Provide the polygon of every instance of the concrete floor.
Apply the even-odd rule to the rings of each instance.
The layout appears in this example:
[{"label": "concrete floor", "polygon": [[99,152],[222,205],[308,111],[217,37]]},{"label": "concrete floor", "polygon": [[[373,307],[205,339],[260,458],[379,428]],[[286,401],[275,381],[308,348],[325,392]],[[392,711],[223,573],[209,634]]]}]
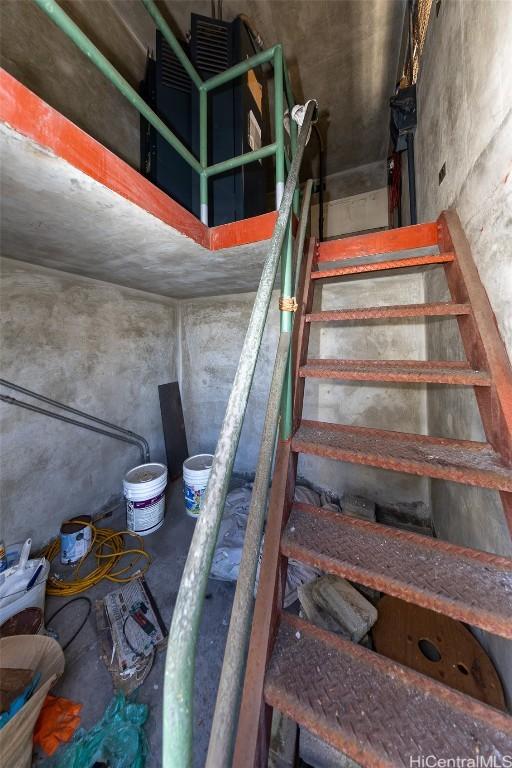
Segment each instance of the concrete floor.
[{"label": "concrete floor", "polygon": [[[235,584],[209,580],[200,633],[196,670],[194,720],[194,768],[199,768],[204,765],[218,681],[234,592]],[[165,626],[169,626],[187,553],[196,522],[185,514],[183,500],[182,483],[180,479],[169,487],[165,524],[160,530],[144,540],[153,560],[145,579],[160,610]],[[114,692],[111,677],[100,657],[100,648],[93,609],[85,627],[65,652],[66,666],[64,674],[53,693],[83,703],[82,724],[87,730],[100,719]],[[165,649],[157,654],[151,672],[135,694],[137,700],[149,706],[149,716],[145,729],[150,747],[147,768],[159,768],[162,764],[161,754],[163,677],[165,660]],[[62,644],[73,634],[83,615],[85,604],[76,603],[56,617],[50,626],[58,632]],[[107,581],[84,593],[94,601],[111,591],[115,586]],[[121,529],[125,527],[124,513],[121,509],[112,519],[105,521],[106,526]],[[46,615],[50,616],[66,600],[59,598],[47,598]]]}]

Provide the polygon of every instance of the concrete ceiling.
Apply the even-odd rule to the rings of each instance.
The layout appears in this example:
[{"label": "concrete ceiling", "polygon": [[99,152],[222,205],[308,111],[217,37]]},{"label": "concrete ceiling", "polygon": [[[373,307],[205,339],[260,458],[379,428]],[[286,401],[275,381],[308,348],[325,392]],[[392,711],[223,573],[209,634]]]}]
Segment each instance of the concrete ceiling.
[{"label": "concrete ceiling", "polygon": [[[385,159],[389,135],[389,99],[393,92],[397,70],[405,8],[405,0],[223,0],[223,19],[230,20],[240,13],[248,14],[267,46],[279,42],[283,43],[294,93],[298,99],[317,98],[322,116],[320,123],[326,149],[326,173],[330,174]],[[189,29],[191,11],[211,16],[211,0],[182,0],[176,2],[166,1],[170,14],[183,33]]]},{"label": "concrete ceiling", "polygon": [[[389,115],[388,101],[394,90],[406,0],[223,0],[223,19],[230,20],[240,13],[247,13],[268,46],[278,42],[283,43],[296,99],[317,98],[322,116],[320,125],[326,147],[326,170],[330,174],[383,160],[387,151]],[[3,67],[52,106],[136,168],[139,163],[139,115],[31,0],[12,0],[0,4],[0,59]],[[139,0],[58,0],[65,10],[133,86],[137,87],[144,72],[146,49],[154,49],[155,25]],[[162,12],[176,32],[186,33],[190,26],[190,12],[211,15],[211,0],[157,0]],[[303,175],[316,170],[309,160]],[[317,150],[312,141],[309,157]]]},{"label": "concrete ceiling", "polygon": [[268,248],[268,240],[212,251],[196,242],[143,208],[109,188],[33,141],[2,124],[0,128],[1,186],[1,243],[3,256],[175,298],[184,298],[235,293],[256,289]]}]

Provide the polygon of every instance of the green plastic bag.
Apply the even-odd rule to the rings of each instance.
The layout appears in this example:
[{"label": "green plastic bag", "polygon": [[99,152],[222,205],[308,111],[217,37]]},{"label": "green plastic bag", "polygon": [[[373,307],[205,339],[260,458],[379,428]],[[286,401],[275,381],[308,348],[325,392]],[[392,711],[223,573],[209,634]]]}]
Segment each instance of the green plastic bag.
[{"label": "green plastic bag", "polygon": [[148,716],[148,705],[129,702],[121,692],[109,704],[101,720],[90,730],[79,729],[70,745],[64,749],[60,749],[56,757],[44,763],[45,768],[91,768],[97,761],[107,763],[110,768],[144,768],[148,751],[147,741],[143,728]]}]

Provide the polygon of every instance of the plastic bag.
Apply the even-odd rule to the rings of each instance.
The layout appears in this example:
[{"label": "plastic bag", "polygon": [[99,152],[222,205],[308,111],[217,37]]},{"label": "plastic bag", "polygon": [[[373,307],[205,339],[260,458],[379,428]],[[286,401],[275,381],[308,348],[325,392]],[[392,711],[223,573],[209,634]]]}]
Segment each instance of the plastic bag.
[{"label": "plastic bag", "polygon": [[238,577],[246,528],[252,493],[251,487],[248,485],[238,488],[230,492],[227,496],[223,516],[220,527],[210,575],[211,578],[228,581],[236,581]]},{"label": "plastic bag", "polygon": [[294,501],[302,503],[306,503],[314,506],[319,507],[321,502],[320,496],[317,492],[310,488],[305,486],[300,485],[296,485],[294,493]]},{"label": "plastic bag", "polygon": [[112,768],[144,768],[148,751],[147,741],[143,728],[148,716],[148,705],[129,702],[121,692],[109,704],[101,720],[90,731],[78,730],[71,744],[53,759],[44,762],[45,768],[91,768],[97,762],[105,762]]},{"label": "plastic bag", "polygon": [[80,713],[83,705],[65,698],[53,696],[49,694],[45,700],[34,731],[34,744],[39,745],[46,755],[52,756],[64,742],[70,742],[76,730],[80,724]]}]

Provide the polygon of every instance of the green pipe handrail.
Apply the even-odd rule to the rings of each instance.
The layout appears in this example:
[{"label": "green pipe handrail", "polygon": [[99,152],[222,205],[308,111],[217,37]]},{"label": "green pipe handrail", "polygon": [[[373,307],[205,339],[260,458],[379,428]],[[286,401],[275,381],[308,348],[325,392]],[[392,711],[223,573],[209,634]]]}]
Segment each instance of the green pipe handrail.
[{"label": "green pipe handrail", "polygon": [[[276,209],[279,208],[286,178],[285,159],[286,154],[283,121],[285,97],[290,110],[294,103],[288,71],[284,65],[282,45],[278,44],[249,58],[206,80],[201,78],[153,0],[141,0],[144,6],[199,92],[199,159],[190,151],[147,104],[65,12],[55,0],[33,0],[73,42],[188,164],[200,176],[200,220],[208,226],[208,179],[219,174],[268,157],[275,156]],[[274,71],[274,109],[275,141],[266,146],[210,166],[208,164],[208,94],[215,89],[266,63],[272,63]],[[296,150],[297,128],[292,124],[290,128],[290,144],[292,159]],[[296,215],[298,210],[298,198],[296,194],[293,209]]]},{"label": "green pipe handrail", "polygon": [[95,65],[120,92],[143,116],[197,173],[201,173],[202,169],[200,163],[194,156],[146,103],[133,87],[128,83],[99,50],[54,0],[33,0],[49,17],[75,44]]},{"label": "green pipe handrail", "polygon": [[[293,256],[286,245],[292,212],[293,200],[310,125],[316,112],[316,103],[308,102],[297,145],[297,149],[284,190],[268,253],[266,257],[233,384],[219,436],[201,513],[197,521],[182,576],[168,637],[164,687],[163,726],[163,768],[190,768],[192,761],[192,733],[194,678],[196,647],[205,594],[223,511],[261,342],[280,260],[291,287],[294,268],[287,263]],[[281,418],[291,425],[292,401],[287,398],[286,405],[281,405]],[[284,387],[291,386],[289,354]],[[290,329],[281,334],[289,339],[291,324]],[[293,313],[283,312],[289,316]]]},{"label": "green pipe handrail", "polygon": [[[217,768],[221,766],[231,766],[235,743],[248,651],[254,604],[253,598],[269,488],[282,399],[290,355],[291,331],[281,331],[277,349],[260,446],[258,461],[252,491],[242,552],[225,649],[223,664],[220,676],[205,768]],[[309,221],[312,189],[312,179],[304,187],[298,230],[294,244],[294,292],[297,296],[307,226]]]}]

